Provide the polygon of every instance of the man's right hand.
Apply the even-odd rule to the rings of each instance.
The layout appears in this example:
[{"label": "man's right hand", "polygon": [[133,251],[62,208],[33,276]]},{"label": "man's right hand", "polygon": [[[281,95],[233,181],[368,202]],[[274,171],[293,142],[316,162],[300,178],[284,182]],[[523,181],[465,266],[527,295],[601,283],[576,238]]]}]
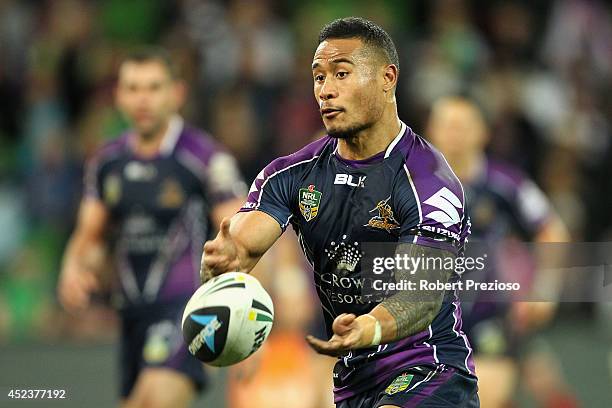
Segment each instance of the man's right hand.
[{"label": "man's right hand", "polygon": [[62,272],[58,285],[58,294],[59,300],[63,307],[68,311],[74,313],[81,311],[89,306],[91,294],[99,288],[99,283],[97,278],[93,272],[88,270],[81,270],[69,269]]},{"label": "man's right hand", "polygon": [[231,218],[224,218],[221,223],[219,232],[214,240],[208,241],[204,245],[201,265],[200,276],[202,283],[203,283],[215,276],[228,272],[240,271],[239,250],[237,245],[230,233]]}]

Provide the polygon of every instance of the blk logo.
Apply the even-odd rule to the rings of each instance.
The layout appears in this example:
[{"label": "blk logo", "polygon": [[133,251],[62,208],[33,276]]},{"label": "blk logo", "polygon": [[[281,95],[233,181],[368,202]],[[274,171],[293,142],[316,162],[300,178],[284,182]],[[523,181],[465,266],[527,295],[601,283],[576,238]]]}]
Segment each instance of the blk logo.
[{"label": "blk logo", "polygon": [[365,181],[367,176],[352,177],[352,175],[344,174],[336,174],[334,184],[337,185],[347,185],[352,187],[356,187],[365,188]]}]

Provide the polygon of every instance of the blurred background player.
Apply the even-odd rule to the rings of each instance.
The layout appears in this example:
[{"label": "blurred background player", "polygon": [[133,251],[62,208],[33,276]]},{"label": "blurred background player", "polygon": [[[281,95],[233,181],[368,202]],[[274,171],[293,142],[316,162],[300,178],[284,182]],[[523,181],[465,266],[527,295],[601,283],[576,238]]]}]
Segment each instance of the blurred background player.
[{"label": "blurred background player", "polygon": [[164,50],[148,48],[130,54],[120,66],[116,94],[117,106],[132,126],[131,130],[102,148],[89,163],[85,181],[85,194],[80,207],[78,222],[66,249],[58,289],[60,301],[70,312],[79,312],[89,305],[92,293],[98,288],[99,279],[85,262],[107,242],[111,243],[119,282],[116,301],[121,317],[120,374],[122,407],[187,407],[205,383],[203,366],[186,351],[178,324],[184,305],[197,286],[202,243],[210,234],[210,223],[218,224],[223,217],[234,213],[241,204],[245,188],[233,159],[206,134],[186,124],[178,113],[185,97],[185,86],[178,78],[172,62]]},{"label": "blurred background player", "polygon": [[[431,141],[440,149],[463,184],[465,190],[467,210],[471,218],[471,242],[484,241],[495,251],[519,253],[511,247],[519,241],[546,242],[565,242],[569,240],[568,232],[546,197],[533,181],[516,168],[487,157],[485,151],[489,138],[486,122],[478,106],[472,100],[458,96],[450,96],[439,99],[432,107],[427,133]],[[464,328],[474,348],[479,380],[479,392],[483,407],[492,408],[510,406],[518,380],[519,368],[516,358],[520,350],[521,339],[548,322],[552,318],[555,307],[554,302],[518,302],[509,304],[484,302],[464,303]],[[501,277],[503,268],[516,279],[522,266],[501,255],[494,267],[494,276],[487,277],[492,280]],[[552,394],[563,389],[560,379],[548,382],[558,389],[547,389]],[[557,285],[561,282],[536,281],[536,285]],[[553,293],[558,293],[558,288],[548,287]],[[545,359],[541,357],[533,362]]]}]

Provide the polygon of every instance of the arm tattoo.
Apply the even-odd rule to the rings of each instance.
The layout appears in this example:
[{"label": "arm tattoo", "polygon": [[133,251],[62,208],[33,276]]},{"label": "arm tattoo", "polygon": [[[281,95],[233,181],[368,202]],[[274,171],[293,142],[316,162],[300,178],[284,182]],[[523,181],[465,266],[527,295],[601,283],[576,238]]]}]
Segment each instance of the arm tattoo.
[{"label": "arm tattoo", "polygon": [[[439,311],[444,297],[444,290],[425,291],[419,290],[402,290],[385,299],[381,304],[395,319],[397,330],[396,339],[401,339],[425,330],[431,323]],[[446,283],[452,274],[452,269],[444,268],[447,259],[455,257],[448,251],[412,244],[404,243],[399,245],[396,253],[402,256],[406,255],[410,258],[421,263],[413,270],[400,269],[395,271],[395,281],[414,281],[417,289],[421,280]]]}]

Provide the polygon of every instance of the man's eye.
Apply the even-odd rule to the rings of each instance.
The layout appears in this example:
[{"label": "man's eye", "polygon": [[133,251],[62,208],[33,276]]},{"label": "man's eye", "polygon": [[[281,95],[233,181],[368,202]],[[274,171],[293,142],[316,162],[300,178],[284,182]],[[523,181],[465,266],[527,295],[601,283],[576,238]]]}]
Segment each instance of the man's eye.
[{"label": "man's eye", "polygon": [[322,82],[324,80],[324,76],[322,75],[317,75],[314,77],[315,81],[320,82]]},{"label": "man's eye", "polygon": [[342,71],[340,73],[339,71],[336,75],[339,79],[343,79],[347,77],[348,76],[348,72]]}]

